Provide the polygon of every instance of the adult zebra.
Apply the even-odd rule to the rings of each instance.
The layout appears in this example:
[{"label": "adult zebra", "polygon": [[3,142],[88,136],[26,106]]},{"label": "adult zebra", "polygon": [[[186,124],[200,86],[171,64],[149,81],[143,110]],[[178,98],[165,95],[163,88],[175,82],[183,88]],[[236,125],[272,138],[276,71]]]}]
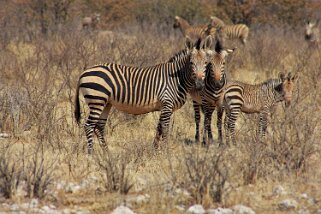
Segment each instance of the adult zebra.
[{"label": "adult zebra", "polygon": [[217,17],[213,16],[210,17],[211,22],[210,25],[214,28],[221,30],[221,33],[223,41],[227,39],[233,40],[234,39],[239,39],[242,44],[244,45],[246,44],[249,32],[249,28],[244,24],[226,25],[225,24],[222,20]]},{"label": "adult zebra", "polygon": [[312,22],[308,21],[305,26],[305,39],[308,43],[310,47],[319,47],[320,37],[320,31],[318,27],[318,23],[314,22]]},{"label": "adult zebra", "polygon": [[80,118],[80,114],[79,91],[81,91],[90,110],[88,118],[85,124],[85,129],[88,146],[88,154],[92,153],[93,143],[93,135],[96,134],[102,147],[107,147],[104,137],[104,132],[105,126],[109,112],[112,106],[121,111],[132,114],[143,114],[155,111],[161,111],[160,117],[154,141],[155,148],[158,148],[161,136],[165,142],[167,141],[168,127],[172,113],[183,106],[186,101],[187,93],[195,88],[200,90],[204,84],[206,66],[208,62],[208,59],[212,52],[209,48],[213,39],[209,36],[204,40],[199,40],[195,45],[187,36],[186,43],[186,49],[181,51],[165,63],[143,68],[113,64],[113,63],[95,66],[86,70],[81,74],[76,92],[75,111],[75,118],[79,124]]},{"label": "adult zebra", "polygon": [[175,16],[175,21],[173,25],[173,28],[179,28],[181,32],[184,37],[187,36],[194,40],[195,41],[199,38],[204,38],[209,35],[212,35],[214,39],[216,33],[216,29],[211,27],[213,26],[211,25],[190,25],[189,22],[181,17],[177,16]]},{"label": "adult zebra", "polygon": [[[205,116],[204,121],[204,125],[203,144],[209,144],[213,143],[213,138],[211,128],[211,121],[212,115],[218,103],[220,96],[227,81],[226,77],[225,66],[226,58],[229,54],[233,53],[236,48],[232,49],[224,49],[220,41],[221,40],[216,40],[215,50],[210,59],[206,72],[205,82],[205,86],[202,91],[195,91],[190,94],[193,100],[193,105],[195,120],[196,127],[195,136],[195,141],[198,142],[200,141],[200,132],[199,128],[200,120],[201,114],[200,116],[201,108]],[[219,136],[219,141],[221,141],[222,136]]]},{"label": "adult zebra", "polygon": [[226,112],[225,123],[227,143],[231,138],[234,145],[236,143],[235,136],[235,124],[239,114],[241,111],[245,113],[259,113],[259,140],[261,141],[265,134],[267,128],[268,116],[270,110],[277,102],[285,101],[286,107],[290,104],[296,80],[298,79],[298,75],[292,75],[291,72],[286,75],[280,72],[279,79],[270,79],[260,84],[254,85],[236,81],[228,82],[220,99],[219,106],[220,118],[218,118],[218,130],[222,136],[221,129],[222,113],[224,109]]}]

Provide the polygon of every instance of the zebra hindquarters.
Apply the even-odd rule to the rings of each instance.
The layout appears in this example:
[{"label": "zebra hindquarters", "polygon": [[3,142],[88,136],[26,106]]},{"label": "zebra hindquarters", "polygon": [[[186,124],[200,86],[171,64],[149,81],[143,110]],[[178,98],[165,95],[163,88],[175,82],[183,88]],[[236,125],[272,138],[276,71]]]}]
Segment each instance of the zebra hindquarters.
[{"label": "zebra hindquarters", "polygon": [[167,144],[167,140],[168,136],[170,119],[172,114],[173,114],[173,103],[170,101],[164,101],[162,107],[159,122],[157,126],[156,134],[153,142],[154,148],[157,149],[159,148],[159,142],[162,137],[164,144]]},{"label": "zebra hindquarters", "polygon": [[200,141],[200,132],[199,128],[201,115],[200,112],[201,105],[197,103],[197,102],[193,100],[193,105],[194,115],[196,128],[195,135],[195,143],[197,143],[197,145]]}]

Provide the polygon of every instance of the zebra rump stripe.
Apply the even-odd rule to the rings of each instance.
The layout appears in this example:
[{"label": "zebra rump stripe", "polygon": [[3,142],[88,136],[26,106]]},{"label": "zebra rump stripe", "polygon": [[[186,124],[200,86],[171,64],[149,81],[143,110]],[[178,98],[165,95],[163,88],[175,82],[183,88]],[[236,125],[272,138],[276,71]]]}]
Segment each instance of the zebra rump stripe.
[{"label": "zebra rump stripe", "polygon": [[132,114],[142,114],[154,111],[161,111],[160,119],[157,128],[156,136],[154,140],[154,145],[157,149],[161,136],[166,143],[170,118],[173,112],[178,109],[185,103],[188,92],[193,88],[195,88],[198,81],[202,81],[201,77],[198,73],[205,73],[208,55],[207,50],[211,42],[211,38],[209,37],[204,40],[199,40],[195,48],[193,42],[188,38],[186,42],[187,49],[180,52],[170,59],[170,62],[144,68],[125,66],[111,63],[95,66],[84,71],[80,76],[76,94],[75,111],[75,117],[78,122],[80,121],[80,116],[79,91],[81,91],[90,110],[88,118],[85,124],[85,129],[88,146],[88,153],[92,153],[93,141],[93,135],[96,134],[101,145],[107,150],[107,146],[104,137],[104,128],[107,120],[108,114],[112,106],[121,111]]},{"label": "zebra rump stripe", "polygon": [[[268,116],[270,110],[277,102],[285,101],[287,107],[291,101],[294,86],[298,76],[290,73],[287,76],[281,73],[278,79],[270,79],[260,84],[254,85],[244,83],[236,81],[228,82],[224,90],[224,94],[222,95],[220,100],[219,111],[226,111],[225,121],[226,137],[228,143],[230,139],[230,136],[234,145],[236,143],[235,136],[235,124],[239,114],[241,111],[245,113],[259,113],[259,133],[258,140],[261,141],[265,134],[267,128]],[[222,113],[218,122],[218,131],[221,132],[221,121]]]}]

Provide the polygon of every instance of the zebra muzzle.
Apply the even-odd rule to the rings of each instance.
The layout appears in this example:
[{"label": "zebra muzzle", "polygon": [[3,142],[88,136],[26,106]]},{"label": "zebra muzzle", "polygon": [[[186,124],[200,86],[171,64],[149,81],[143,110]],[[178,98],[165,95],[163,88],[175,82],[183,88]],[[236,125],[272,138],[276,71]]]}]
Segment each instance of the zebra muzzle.
[{"label": "zebra muzzle", "polygon": [[198,90],[202,90],[204,88],[205,84],[203,80],[196,80],[195,83],[195,89]]}]

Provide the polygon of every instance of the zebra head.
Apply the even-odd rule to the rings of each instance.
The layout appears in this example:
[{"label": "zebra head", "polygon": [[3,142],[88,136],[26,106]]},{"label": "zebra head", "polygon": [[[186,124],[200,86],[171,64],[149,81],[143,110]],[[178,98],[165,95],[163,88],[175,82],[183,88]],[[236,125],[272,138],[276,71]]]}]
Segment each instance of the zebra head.
[{"label": "zebra head", "polygon": [[281,83],[277,86],[276,87],[277,91],[279,92],[282,97],[281,99],[285,101],[286,108],[287,107],[290,105],[292,98],[293,91],[297,80],[298,79],[298,75],[297,74],[293,75],[292,74],[290,71],[287,76],[283,73],[280,73],[279,76],[280,80],[281,78]]},{"label": "zebra head", "polygon": [[315,26],[315,23],[313,23],[309,21],[308,20],[305,26],[305,39],[307,40],[311,40],[314,26]]},{"label": "zebra head", "polygon": [[213,55],[211,56],[209,66],[209,72],[210,78],[212,78],[216,84],[216,82],[220,83],[225,74],[225,66],[226,58],[229,54],[234,52],[236,49],[237,48],[229,49],[223,49],[221,42],[218,39],[215,46],[215,51]]},{"label": "zebra head", "polygon": [[205,76],[206,68],[213,53],[210,49],[210,47],[212,43],[212,37],[208,36],[204,39],[199,38],[197,42],[195,44],[187,35],[186,37],[186,46],[187,48],[190,52],[190,68],[188,69],[191,73],[191,77],[194,82],[195,89],[197,90],[201,90],[205,85]]}]

